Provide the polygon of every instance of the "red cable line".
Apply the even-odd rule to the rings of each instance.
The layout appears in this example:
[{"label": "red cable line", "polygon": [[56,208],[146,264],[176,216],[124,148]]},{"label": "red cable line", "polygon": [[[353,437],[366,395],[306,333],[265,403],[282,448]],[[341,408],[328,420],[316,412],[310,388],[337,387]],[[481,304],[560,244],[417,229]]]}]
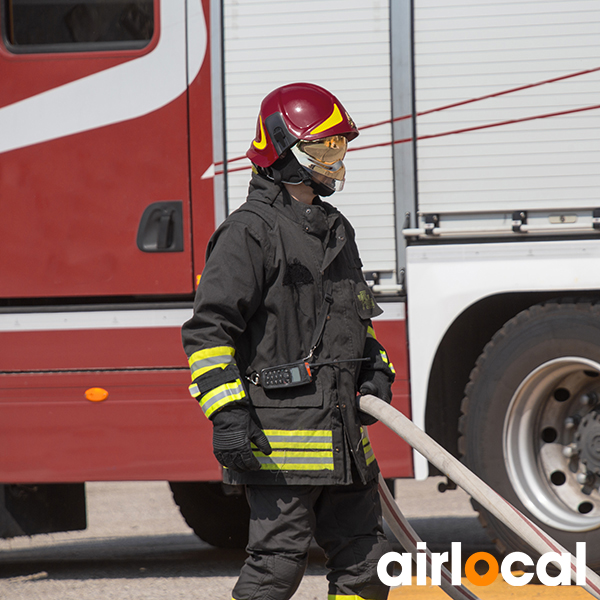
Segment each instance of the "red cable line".
[{"label": "red cable line", "polygon": [[[419,112],[416,115],[417,117],[441,111],[500,96],[541,86],[547,84],[556,82],[600,71],[600,67],[595,68],[568,74],[534,83],[525,85],[494,93],[466,100]],[[378,126],[411,118],[411,114],[393,118],[395,119],[382,121],[361,127],[361,131],[367,129]]]},{"label": "red cable line", "polygon": [[[544,114],[492,123],[438,133],[417,136],[417,140],[424,140],[447,136],[462,133],[470,132],[502,126],[520,123],[534,120],[566,115],[593,110],[600,109],[600,104],[591,106]],[[348,148],[348,152],[357,151],[410,142],[414,139],[410,137],[397,140],[389,141],[356,147]],[[230,173],[249,169],[252,167],[248,166],[240,167],[233,169],[227,169]]]},{"label": "red cable line", "polygon": [[[417,136],[418,140],[428,139],[484,129],[513,124],[534,120],[566,115],[592,110],[600,108],[600,104],[591,106],[545,114],[504,121],[482,125],[445,132],[421,136]],[[396,140],[390,143],[401,143],[407,140]]]},{"label": "red cable line", "polygon": [[[416,113],[417,117],[496,97],[576,77],[600,71],[600,67],[568,74],[534,83],[450,104]],[[576,113],[600,108],[600,104],[594,106],[516,119],[433,134],[421,136],[417,136],[417,140],[429,139],[490,128],[533,120]],[[410,137],[391,141],[349,148],[348,152],[363,150],[410,142],[414,139]],[[410,114],[363,126],[359,129],[363,130],[411,118]],[[228,172],[235,172],[250,169],[250,165],[233,169],[228,169]],[[227,164],[247,158],[243,155],[228,160]],[[221,166],[223,162],[216,162],[215,167]]]},{"label": "red cable line", "polygon": [[[492,123],[465,128],[427,135],[417,136],[417,140],[422,140],[429,139],[462,133],[475,131],[534,120],[566,115],[581,112],[597,109],[600,109],[600,104],[591,106],[544,114]],[[381,147],[389,145],[411,142],[413,137],[357,147],[349,148],[348,152],[353,151],[369,149],[377,147]]]}]

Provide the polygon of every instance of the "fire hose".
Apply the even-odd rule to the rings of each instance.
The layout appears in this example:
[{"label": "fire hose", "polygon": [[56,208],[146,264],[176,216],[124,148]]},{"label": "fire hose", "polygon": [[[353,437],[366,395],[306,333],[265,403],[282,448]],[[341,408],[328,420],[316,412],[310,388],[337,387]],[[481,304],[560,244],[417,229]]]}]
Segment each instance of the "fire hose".
[{"label": "fire hose", "polygon": [[[483,507],[513,531],[540,555],[549,552],[561,554],[569,552],[553,539],[474,474],[462,463],[448,452],[400,412],[372,394],[359,397],[360,410],[376,418],[393,431],[460,487]],[[421,541],[414,530],[405,519],[380,475],[379,488],[384,516],[390,528],[402,545],[416,557],[417,548],[416,544]],[[449,571],[442,568],[441,587],[450,597],[460,600],[475,600],[479,598],[465,587],[452,585]],[[585,575],[585,585],[580,586],[594,597],[600,600],[600,577],[586,566]],[[571,580],[576,581],[577,565],[575,559],[571,554]],[[427,551],[428,557],[427,564],[429,572],[431,565],[431,554]]]}]

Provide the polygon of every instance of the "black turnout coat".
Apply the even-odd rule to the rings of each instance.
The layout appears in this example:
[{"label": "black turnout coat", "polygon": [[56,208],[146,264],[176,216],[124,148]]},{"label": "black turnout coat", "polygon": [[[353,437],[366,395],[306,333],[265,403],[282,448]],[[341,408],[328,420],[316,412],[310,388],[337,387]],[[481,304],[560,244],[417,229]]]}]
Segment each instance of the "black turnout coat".
[{"label": "black turnout coat", "polygon": [[[245,394],[254,418],[269,439],[274,452],[269,457],[253,449],[261,465],[260,471],[240,473],[225,469],[224,480],[229,483],[278,484],[349,484],[357,475],[364,483],[376,477],[378,469],[366,432],[359,422],[356,404],[357,387],[368,362],[347,362],[312,368],[312,381],[301,386],[269,390],[253,383],[261,369],[302,360],[309,354],[320,314],[325,304],[329,304],[321,338],[310,363],[356,359],[371,355],[374,361],[384,349],[375,341],[370,319],[381,313],[363,277],[353,229],[345,217],[333,206],[316,198],[313,205],[305,205],[291,198],[285,189],[254,173],[246,203],[228,217],[211,238],[207,251],[207,260],[196,295],[193,318],[182,327],[183,342],[188,357],[201,357],[196,363],[209,370],[211,349],[232,348],[229,369],[234,369],[245,392],[225,398],[222,402],[237,401]],[[200,383],[206,374],[194,379]],[[331,303],[323,299],[329,293]]]}]

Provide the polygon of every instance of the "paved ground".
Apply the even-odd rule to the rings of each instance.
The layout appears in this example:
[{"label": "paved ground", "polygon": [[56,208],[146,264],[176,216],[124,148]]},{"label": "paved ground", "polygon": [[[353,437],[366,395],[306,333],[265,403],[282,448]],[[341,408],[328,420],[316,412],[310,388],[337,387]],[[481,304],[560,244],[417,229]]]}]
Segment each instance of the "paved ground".
[{"label": "paved ground", "polygon": [[[165,482],[88,483],[87,489],[89,526],[85,531],[0,540],[0,600],[231,600],[230,592],[245,556],[245,552],[217,549],[199,540],[185,524],[172,500],[168,486]],[[397,481],[396,494],[401,507],[421,536],[433,551],[446,551],[452,541],[461,541],[466,556],[478,551],[495,552],[493,547],[480,527],[466,495],[460,490],[439,494],[436,489],[439,478],[423,482]],[[323,556],[316,546],[311,553],[308,571],[294,600],[323,600],[327,597]],[[576,598],[591,597],[576,588],[564,588],[572,595],[562,596],[547,595],[556,589],[530,585],[526,589],[501,587],[495,592],[494,585],[479,590],[481,598]],[[412,587],[392,591],[390,600],[408,598],[445,598],[437,589]],[[526,595],[509,596],[515,590]]]}]

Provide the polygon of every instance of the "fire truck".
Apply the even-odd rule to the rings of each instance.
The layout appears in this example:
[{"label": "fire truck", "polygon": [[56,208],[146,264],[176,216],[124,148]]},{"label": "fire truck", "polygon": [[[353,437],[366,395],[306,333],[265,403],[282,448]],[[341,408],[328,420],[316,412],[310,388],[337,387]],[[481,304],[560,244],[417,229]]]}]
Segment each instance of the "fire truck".
[{"label": "fire truck", "polygon": [[[588,563],[600,568],[600,125],[600,10],[593,0],[502,2],[498,0],[259,0],[0,0],[0,265],[0,534],[6,536],[85,528],[85,481],[168,480],[184,517],[200,538],[219,546],[243,545],[248,514],[240,489],[222,485],[221,469],[212,455],[211,427],[188,394],[189,373],[180,340],[180,325],[189,317],[208,239],[218,224],[244,201],[251,168],[244,154],[252,139],[260,100],[275,87],[295,80],[322,84],[340,97],[362,132],[347,154],[347,187],[332,199],[354,224],[367,278],[384,312],[373,325],[397,368],[393,404],[568,549],[588,541]],[[369,432],[384,478],[426,477],[436,470],[379,423]],[[481,520],[502,550],[527,550],[513,534],[478,505]]]}]

